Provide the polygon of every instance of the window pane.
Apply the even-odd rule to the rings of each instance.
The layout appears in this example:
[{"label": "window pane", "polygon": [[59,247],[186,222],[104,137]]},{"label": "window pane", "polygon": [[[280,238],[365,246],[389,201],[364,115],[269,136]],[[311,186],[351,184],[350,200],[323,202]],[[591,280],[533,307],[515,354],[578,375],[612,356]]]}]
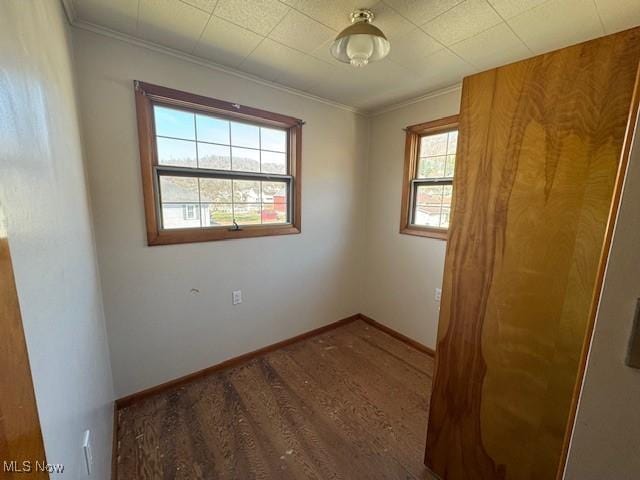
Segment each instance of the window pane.
[{"label": "window pane", "polygon": [[160,176],[160,195],[162,203],[175,202],[182,203],[195,202],[199,202],[198,178],[165,176]]},{"label": "window pane", "polygon": [[452,186],[450,185],[445,185],[443,188],[443,201],[442,199],[443,206],[448,207],[451,205],[452,195]]},{"label": "window pane", "polygon": [[155,127],[156,135],[192,140],[195,140],[195,130],[194,113],[162,106],[154,106]]},{"label": "window pane", "polygon": [[421,137],[420,152],[421,157],[441,155],[447,155],[447,149],[448,133],[441,133],[443,134],[428,135]]},{"label": "window pane", "polygon": [[208,216],[209,226],[226,226],[233,225],[233,208],[231,204],[207,204],[208,210]]},{"label": "window pane", "polygon": [[455,154],[457,150],[457,149],[458,130],[449,132],[448,143],[447,153],[450,154]]},{"label": "window pane", "polygon": [[287,174],[287,159],[286,154],[282,153],[278,153],[265,151],[261,151],[261,171],[264,173]]},{"label": "window pane", "polygon": [[441,215],[440,224],[440,228],[448,228],[450,223],[450,208],[443,207]]},{"label": "window pane", "polygon": [[287,203],[287,182],[272,182],[262,181],[262,202],[265,203],[279,203],[277,204]]},{"label": "window pane", "polygon": [[287,136],[286,131],[261,127],[261,144],[260,148],[266,150],[270,150],[280,152],[287,152],[286,144]]},{"label": "window pane", "polygon": [[260,224],[261,222],[261,204],[257,203],[253,204],[234,204],[234,217],[236,221],[239,225]]},{"label": "window pane", "polygon": [[226,146],[203,143],[198,142],[198,164],[200,168],[206,168],[222,170],[231,170],[231,160],[230,147]]},{"label": "window pane", "polygon": [[218,143],[228,145],[230,144],[229,139],[230,132],[229,121],[205,115],[196,114],[197,138],[200,141]]},{"label": "window pane", "polygon": [[447,155],[445,165],[445,169],[444,176],[447,177],[453,177],[455,169],[455,162],[456,156],[454,155]]},{"label": "window pane", "polygon": [[232,147],[232,170],[237,171],[260,172],[260,152],[257,150],[242,148]]},{"label": "window pane", "polygon": [[440,227],[440,215],[442,207],[442,203],[444,188],[442,185],[430,186],[419,185],[416,190],[415,207],[414,224],[418,225]]},{"label": "window pane", "polygon": [[157,137],[158,163],[162,165],[168,165],[184,167],[197,167],[196,152],[196,146],[195,142],[190,141],[170,139]]},{"label": "window pane", "polygon": [[225,203],[232,203],[232,180],[221,179],[199,178],[200,186],[200,198],[202,202]]},{"label": "window pane", "polygon": [[268,224],[269,223],[287,223],[287,203],[272,203],[270,204],[262,204],[262,223]]},{"label": "window pane", "polygon": [[162,203],[162,224],[165,229],[188,228],[200,228],[200,212],[198,203],[190,204],[168,203]]},{"label": "window pane", "polygon": [[[455,172],[456,154],[458,135],[458,130],[448,132],[422,136],[420,140],[415,176],[416,179],[453,179]],[[412,224],[447,229],[449,224],[449,216],[452,197],[452,186],[439,181],[433,184],[418,184],[415,190],[415,197],[411,206],[410,219]]]},{"label": "window pane", "polygon": [[414,222],[415,225],[437,227],[439,227],[439,221],[441,208],[440,206],[436,206],[416,205],[416,209],[415,213]]},{"label": "window pane", "polygon": [[231,122],[231,141],[232,145],[242,147],[260,148],[259,127],[242,123]]},{"label": "window pane", "polygon": [[416,177],[419,178],[440,178],[445,176],[445,166],[446,156],[437,156],[433,157],[418,158],[418,167]]},{"label": "window pane", "polygon": [[260,203],[260,181],[237,180],[233,180],[233,203]]},{"label": "window pane", "polygon": [[443,185],[418,185],[416,191],[416,196],[415,203],[425,205],[436,204],[440,205],[442,202],[444,187]]}]

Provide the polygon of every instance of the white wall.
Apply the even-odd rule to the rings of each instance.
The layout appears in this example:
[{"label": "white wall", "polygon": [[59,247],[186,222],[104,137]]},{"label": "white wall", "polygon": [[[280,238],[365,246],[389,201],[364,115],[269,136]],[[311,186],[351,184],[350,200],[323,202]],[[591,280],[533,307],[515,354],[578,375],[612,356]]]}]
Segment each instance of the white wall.
[{"label": "white wall", "polygon": [[366,246],[365,268],[363,272],[364,286],[362,313],[371,317],[434,349],[437,336],[438,305],[434,300],[434,289],[441,286],[442,280],[446,242],[442,240],[399,234],[402,181],[404,163],[405,127],[459,113],[461,89],[454,89],[446,93],[432,96],[419,102],[372,117],[370,126],[369,165],[369,175],[367,195]]},{"label": "white wall", "polygon": [[[116,394],[121,397],[359,312],[360,305],[360,260],[363,229],[366,169],[367,121],[354,113],[162,53],[80,29],[74,29],[80,95],[102,283]],[[146,246],[133,87],[135,79],[252,106],[304,119],[302,175],[302,234],[296,235],[152,247]],[[231,291],[243,289],[243,304],[234,307],[231,303]],[[189,293],[194,287],[200,294]]]},{"label": "white wall", "polygon": [[590,352],[565,474],[566,480],[598,480],[602,479],[633,480],[640,478],[640,371],[626,366],[624,361],[637,300],[640,295],[640,133],[637,131],[624,187],[621,206],[616,226]]},{"label": "white wall", "polygon": [[61,6],[57,1],[3,0],[0,4],[0,199],[7,216],[9,239],[36,397],[48,462],[65,465],[64,478],[85,478],[81,444],[84,430],[90,428],[93,432],[95,471],[91,478],[108,479],[111,451],[112,409],[113,390],[87,194],[75,100],[70,40]]}]

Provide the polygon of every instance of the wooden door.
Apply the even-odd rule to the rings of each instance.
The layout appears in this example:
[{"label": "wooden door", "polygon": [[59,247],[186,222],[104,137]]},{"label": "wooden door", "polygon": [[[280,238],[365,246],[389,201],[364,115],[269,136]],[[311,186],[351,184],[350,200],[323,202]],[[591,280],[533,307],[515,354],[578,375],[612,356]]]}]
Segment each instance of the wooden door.
[{"label": "wooden door", "polygon": [[[26,477],[36,479],[49,479],[48,474],[43,471],[36,471],[36,461],[41,466],[45,464],[45,454],[33,387],[21,316],[3,213],[0,204],[0,479],[18,479]],[[30,467],[31,473],[25,473]]]},{"label": "wooden door", "polygon": [[424,463],[443,479],[487,479],[552,480],[561,471],[577,385],[581,380],[585,344],[590,337],[605,259],[601,259],[627,125],[640,52],[640,29],[633,29],[465,78],[463,86],[452,221],[447,249],[434,379]]}]

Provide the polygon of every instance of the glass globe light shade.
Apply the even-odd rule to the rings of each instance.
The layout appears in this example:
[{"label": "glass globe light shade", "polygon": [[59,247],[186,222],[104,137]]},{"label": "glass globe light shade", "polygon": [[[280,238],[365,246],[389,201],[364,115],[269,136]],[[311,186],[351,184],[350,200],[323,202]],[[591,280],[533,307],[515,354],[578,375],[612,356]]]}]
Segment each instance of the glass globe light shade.
[{"label": "glass globe light shade", "polygon": [[355,67],[362,67],[373,61],[379,60],[385,57],[390,51],[390,44],[382,31],[370,23],[374,15],[368,11],[357,11],[352,14],[352,19],[355,23],[348,27],[338,34],[331,47],[331,54],[338,60],[345,63],[349,63]]}]

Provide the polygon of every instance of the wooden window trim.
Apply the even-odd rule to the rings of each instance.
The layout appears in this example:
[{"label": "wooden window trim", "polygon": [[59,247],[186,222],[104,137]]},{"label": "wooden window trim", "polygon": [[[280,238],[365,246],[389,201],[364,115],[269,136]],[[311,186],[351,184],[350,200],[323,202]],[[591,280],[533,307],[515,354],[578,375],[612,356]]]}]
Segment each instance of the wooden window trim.
[{"label": "wooden window trim", "polygon": [[[134,81],[144,206],[146,221],[147,242],[149,246],[212,241],[265,236],[296,234],[301,233],[301,172],[302,120],[292,117],[215,99],[138,81]],[[288,131],[289,174],[293,191],[291,195],[291,223],[280,225],[243,225],[239,231],[226,227],[188,228],[182,229],[162,229],[158,201],[158,189],[154,167],[158,166],[153,108],[154,103],[212,114],[230,120],[244,120],[256,125],[284,128]]]},{"label": "wooden window trim", "polygon": [[448,229],[432,227],[417,226],[410,223],[411,211],[411,185],[412,181],[415,177],[418,159],[418,152],[421,136],[429,134],[444,133],[458,128],[458,115],[455,115],[428,122],[410,126],[406,128],[405,153],[401,207],[400,233],[405,234],[444,240],[448,239]]}]

